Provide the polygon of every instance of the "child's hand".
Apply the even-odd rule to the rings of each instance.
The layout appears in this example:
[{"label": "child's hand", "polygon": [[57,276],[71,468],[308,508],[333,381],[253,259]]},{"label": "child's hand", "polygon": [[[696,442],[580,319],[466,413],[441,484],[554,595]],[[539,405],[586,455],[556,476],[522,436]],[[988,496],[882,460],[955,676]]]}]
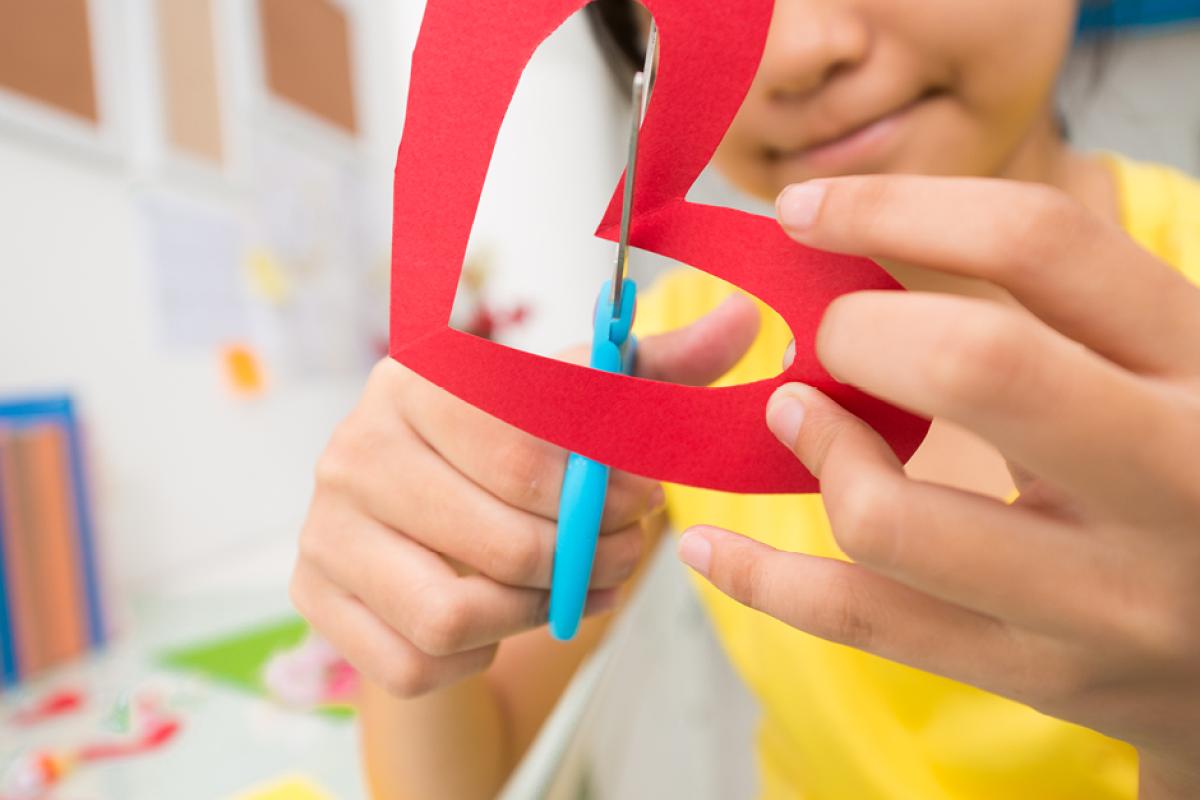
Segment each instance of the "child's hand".
[{"label": "child's hand", "polygon": [[840,380],[916,412],[957,422],[991,442],[1008,458],[1022,497],[1013,505],[908,478],[886,444],[870,428],[810,387],[793,385],[777,391],[765,413],[773,431],[819,479],[835,537],[855,564],[780,552],[732,533],[706,528],[691,530],[680,542],[681,557],[729,595],[807,632],[994,691],[1132,743],[1141,750],[1143,797],[1200,796],[1200,292],[1114,227],[1050,188],[996,181],[915,177],[871,177],[828,180],[792,188],[780,200],[781,220],[794,238],[808,245],[985,279],[1006,289],[1030,312],[996,303],[935,294],[861,293],[842,298],[828,309],[816,343],[821,362]]},{"label": "child's hand", "polygon": [[[316,485],[292,581],[292,598],[298,610],[366,676],[402,696],[416,696],[487,668],[501,639],[546,623],[558,501],[566,457],[564,451],[525,434],[451,396],[388,358],[375,367],[358,406],[337,429],[318,465]],[[738,296],[690,328],[640,342],[638,374],[661,380],[704,385],[722,375],[755,339],[759,312],[749,300]],[[663,505],[661,486],[626,473],[613,473],[592,577],[591,614],[612,606],[617,588],[633,573],[647,549],[642,522]]]}]

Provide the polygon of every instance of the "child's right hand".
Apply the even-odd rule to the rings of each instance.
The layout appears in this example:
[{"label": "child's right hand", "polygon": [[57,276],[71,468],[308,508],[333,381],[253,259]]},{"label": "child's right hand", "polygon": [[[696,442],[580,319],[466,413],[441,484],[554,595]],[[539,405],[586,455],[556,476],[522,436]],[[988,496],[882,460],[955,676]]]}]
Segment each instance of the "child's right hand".
[{"label": "child's right hand", "polygon": [[[383,359],[372,372],[358,407],[339,425],[317,467],[315,490],[301,538],[290,591],[296,608],[368,678],[402,696],[416,696],[486,669],[502,639],[546,623],[558,501],[566,452],[522,432],[453,397],[391,359]],[[737,361],[757,334],[759,314],[747,297],[736,296],[693,326],[640,342],[638,376],[699,386],[715,380]],[[663,505],[658,483],[626,473],[613,472],[592,578],[589,614],[613,606],[617,588],[632,575],[646,551],[643,522]]]}]

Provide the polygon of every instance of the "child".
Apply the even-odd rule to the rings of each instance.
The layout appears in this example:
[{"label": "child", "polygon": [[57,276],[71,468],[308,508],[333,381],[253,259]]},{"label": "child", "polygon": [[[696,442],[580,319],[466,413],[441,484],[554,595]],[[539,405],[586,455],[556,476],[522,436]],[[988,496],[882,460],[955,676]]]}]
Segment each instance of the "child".
[{"label": "child", "polygon": [[[784,386],[764,411],[769,427],[822,482],[823,496],[734,496],[614,476],[588,604],[595,616],[568,646],[543,632],[563,453],[478,412],[387,359],[375,368],[358,407],[336,432],[322,461],[292,585],[297,607],[368,677],[361,718],[369,779],[380,798],[461,798],[493,796],[532,738],[663,526],[663,507],[681,530],[680,557],[693,568],[718,635],[764,709],[759,744],[763,796],[818,798],[1176,798],[1200,796],[1200,455],[1200,294],[1179,275],[1200,281],[1200,187],[1168,170],[1073,152],[1057,124],[1052,93],[1079,12],[1074,0],[1018,0],[965,4],[951,0],[778,0],[759,75],[713,162],[731,182],[757,197],[776,197],[783,228],[805,245],[877,258],[914,293],[853,294],[830,306],[818,338],[818,356],[836,378],[937,420],[923,448],[903,470],[873,432],[810,387]],[[639,375],[680,383],[744,382],[776,373],[791,336],[777,316],[700,273],[673,275],[642,301]],[[634,8],[612,0],[600,9],[617,51],[634,54]]]}]

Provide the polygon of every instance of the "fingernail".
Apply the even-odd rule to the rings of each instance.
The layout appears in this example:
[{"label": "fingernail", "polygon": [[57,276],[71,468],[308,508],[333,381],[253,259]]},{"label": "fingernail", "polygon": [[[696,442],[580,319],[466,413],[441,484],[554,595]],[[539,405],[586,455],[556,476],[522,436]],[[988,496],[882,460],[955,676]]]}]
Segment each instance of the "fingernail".
[{"label": "fingernail", "polygon": [[795,359],[796,352],[795,347],[795,341],[793,340],[788,344],[783,357],[783,367],[785,370],[791,367]]},{"label": "fingernail", "polygon": [[662,484],[657,484],[651,494],[648,503],[648,513],[652,514],[662,510],[666,504],[665,491]]},{"label": "fingernail", "polygon": [[677,554],[681,561],[704,576],[708,575],[711,563],[712,547],[708,539],[696,530],[692,529],[685,532],[681,537],[677,547]]},{"label": "fingernail", "polygon": [[819,181],[792,185],[784,189],[777,199],[777,214],[783,227],[794,232],[802,232],[811,228],[818,217],[827,190],[825,185]]},{"label": "fingernail", "polygon": [[791,448],[795,446],[805,415],[805,408],[800,398],[790,386],[783,386],[773,394],[768,404],[766,415],[767,425],[781,442]]}]

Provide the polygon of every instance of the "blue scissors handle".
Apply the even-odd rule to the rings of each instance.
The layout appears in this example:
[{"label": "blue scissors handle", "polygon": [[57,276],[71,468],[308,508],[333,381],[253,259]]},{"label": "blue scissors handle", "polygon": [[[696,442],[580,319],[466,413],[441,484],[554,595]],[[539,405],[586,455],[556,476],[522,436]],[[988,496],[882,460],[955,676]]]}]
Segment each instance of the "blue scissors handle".
[{"label": "blue scissors handle", "polygon": [[[609,466],[572,452],[568,459],[561,492],[549,608],[549,625],[551,633],[556,639],[567,641],[575,635],[584,611],[610,473]],[[592,368],[612,373],[631,374],[636,357],[636,339],[630,334],[636,303],[636,283],[627,279],[623,282],[618,313],[614,314],[611,281],[605,283],[601,289],[596,309],[590,363]]]}]

